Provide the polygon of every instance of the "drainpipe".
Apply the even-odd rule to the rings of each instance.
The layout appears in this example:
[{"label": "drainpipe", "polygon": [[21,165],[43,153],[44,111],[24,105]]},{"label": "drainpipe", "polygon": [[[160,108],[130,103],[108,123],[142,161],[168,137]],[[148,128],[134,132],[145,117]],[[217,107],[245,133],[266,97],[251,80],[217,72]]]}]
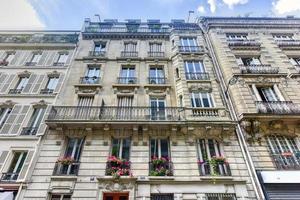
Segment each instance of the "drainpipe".
[{"label": "drainpipe", "polygon": [[[262,189],[257,175],[255,169],[255,165],[254,167],[253,161],[249,152],[244,134],[240,124],[238,122],[236,126],[237,127],[236,132],[237,137],[239,142],[246,165],[250,176],[251,182],[253,183],[254,189],[257,199],[261,200],[265,200],[264,194]],[[230,114],[232,118],[234,121],[238,121],[238,118],[234,107],[231,98],[230,93],[227,94],[225,93],[226,83],[222,75],[222,72],[216,56],[213,49],[209,34],[208,33],[208,28],[205,32],[204,27],[200,26],[204,34],[204,37],[211,55],[213,63],[215,67],[216,74],[220,82],[221,89],[226,103],[228,105]],[[197,22],[200,23],[202,22]]]}]

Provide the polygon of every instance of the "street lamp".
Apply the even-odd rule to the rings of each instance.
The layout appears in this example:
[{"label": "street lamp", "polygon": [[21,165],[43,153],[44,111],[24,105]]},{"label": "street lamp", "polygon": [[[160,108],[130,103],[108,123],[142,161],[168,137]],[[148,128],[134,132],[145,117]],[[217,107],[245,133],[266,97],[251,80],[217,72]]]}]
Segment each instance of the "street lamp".
[{"label": "street lamp", "polygon": [[228,96],[228,90],[230,85],[233,85],[237,83],[238,79],[238,77],[236,76],[234,76],[230,78],[226,86],[225,94],[227,98]]}]

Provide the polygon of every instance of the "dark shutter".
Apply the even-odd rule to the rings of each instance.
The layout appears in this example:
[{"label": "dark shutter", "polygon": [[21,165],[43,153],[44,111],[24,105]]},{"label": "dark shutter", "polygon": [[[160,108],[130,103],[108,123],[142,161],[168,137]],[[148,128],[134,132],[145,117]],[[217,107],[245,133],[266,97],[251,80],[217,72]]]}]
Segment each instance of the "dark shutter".
[{"label": "dark shutter", "polygon": [[300,199],[300,184],[265,184],[265,190],[267,194],[269,200],[295,200]]}]

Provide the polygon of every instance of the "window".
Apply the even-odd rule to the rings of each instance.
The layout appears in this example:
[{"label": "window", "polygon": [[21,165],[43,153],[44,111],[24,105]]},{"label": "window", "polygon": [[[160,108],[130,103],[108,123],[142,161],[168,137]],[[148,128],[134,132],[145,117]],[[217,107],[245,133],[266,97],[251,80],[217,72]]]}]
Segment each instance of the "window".
[{"label": "window", "polygon": [[162,52],[162,44],[160,43],[151,43],[149,44],[150,48],[150,52]]},{"label": "window", "polygon": [[137,32],[140,25],[141,24],[135,23],[130,23],[126,24],[126,25],[128,32]]},{"label": "window", "polygon": [[94,97],[95,96],[78,96],[78,99],[77,108],[75,112],[75,118],[80,119],[88,119],[90,117],[91,113],[91,106],[93,105]]},{"label": "window", "polygon": [[293,138],[282,136],[268,136],[267,139],[268,146],[277,167],[277,168],[282,169],[288,169],[299,168],[300,162],[299,148],[296,142]]},{"label": "window", "polygon": [[37,131],[39,126],[41,123],[43,117],[45,113],[45,109],[47,108],[34,108],[34,110],[29,122],[28,127],[24,127],[23,130],[22,135],[35,135]]},{"label": "window", "polygon": [[130,42],[128,43],[124,43],[124,51],[127,52],[136,52],[137,50],[136,51],[137,43]]},{"label": "window", "polygon": [[153,97],[151,98],[150,99],[151,115],[151,120],[165,120],[166,116],[165,99],[163,98],[157,98]]},{"label": "window", "polygon": [[252,85],[252,91],[256,97],[256,98],[258,101],[269,102],[280,101],[284,101],[284,100],[277,86],[278,85],[268,86],[257,87],[254,85]]},{"label": "window", "polygon": [[0,108],[0,128],[2,128],[2,127],[6,121],[12,110],[12,108],[5,107],[1,107],[3,108]]},{"label": "window", "polygon": [[24,164],[25,160],[27,156],[27,152],[23,151],[25,152],[19,151],[21,152],[15,152],[13,153],[13,157],[7,173],[3,173],[2,180],[7,181],[16,181],[18,178],[20,171],[21,171]]},{"label": "window", "polygon": [[71,195],[65,194],[53,194],[52,196],[51,194],[51,199],[49,200],[71,200]]},{"label": "window", "polygon": [[205,69],[202,61],[185,61],[184,63],[185,67],[186,79],[190,80],[195,79],[202,79],[201,74],[203,74],[205,73]]},{"label": "window", "polygon": [[172,194],[151,194],[150,200],[174,200],[174,195]]},{"label": "window", "polygon": [[131,140],[128,138],[124,138],[126,139],[112,139],[112,148],[111,155],[121,159],[125,159],[125,160],[129,161],[130,155],[130,148]]},{"label": "window", "polygon": [[225,193],[227,194],[223,193],[225,194],[219,193],[209,193],[207,194],[206,195],[206,199],[209,200],[236,200],[236,198],[235,194],[231,194]]},{"label": "window", "polygon": [[196,108],[197,107],[214,107],[214,101],[212,96],[211,93],[203,92],[197,93],[193,92],[191,93],[190,94],[192,107]]},{"label": "window", "polygon": [[78,99],[78,105],[79,107],[83,107],[92,106],[93,104],[94,97],[92,96],[79,96]]},{"label": "window", "polygon": [[117,106],[120,107],[132,107],[133,105],[133,96],[118,96],[117,99]]},{"label": "window", "polygon": [[132,111],[133,101],[133,96],[118,96],[117,99],[117,107],[118,105],[116,116],[119,119],[131,119],[132,117],[133,109]]},{"label": "window", "polygon": [[165,79],[163,67],[156,66],[152,66],[151,68],[150,66],[149,75],[149,83],[152,84],[165,84]]},{"label": "window", "polygon": [[102,42],[104,43],[95,43],[94,48],[94,52],[104,52],[106,47],[106,43]]},{"label": "window", "polygon": [[49,94],[54,92],[55,89],[58,83],[59,77],[49,77],[48,82],[46,87],[46,91],[45,92]]},{"label": "window", "polygon": [[228,40],[237,40],[241,41],[249,39],[247,38],[249,37],[245,34],[227,34],[226,36]]},{"label": "window", "polygon": [[86,84],[95,84],[99,83],[100,71],[100,67],[98,66],[88,66],[88,69],[87,69],[85,77],[83,79],[83,83]]},{"label": "window", "polygon": [[60,53],[58,58],[57,61],[58,64],[65,64],[67,60],[69,55],[67,54],[69,53]]},{"label": "window", "polygon": [[66,150],[64,156],[66,157],[70,157],[74,159],[75,161],[79,161],[80,159],[81,152],[84,140],[83,138],[69,138]]},{"label": "window", "polygon": [[261,65],[261,62],[259,58],[257,57],[239,57],[241,58],[237,58],[237,63],[240,65],[248,66],[255,65]]},{"label": "window", "polygon": [[189,47],[193,47],[198,46],[197,43],[197,38],[195,37],[184,37],[180,38],[180,45],[182,46]]},{"label": "window", "polygon": [[300,58],[290,58],[291,65],[292,64],[296,66],[300,66]]},{"label": "window", "polygon": [[40,53],[34,53],[32,56],[32,57],[29,63],[27,64],[30,65],[36,65],[39,61],[41,58],[42,54]]},{"label": "window", "polygon": [[9,93],[14,94],[18,94],[22,92],[22,91],[26,86],[28,82],[29,78],[30,77],[20,77],[18,82],[15,88],[16,89],[11,89],[9,92]]},{"label": "window", "polygon": [[151,157],[152,158],[156,157],[159,158],[170,158],[169,145],[168,139],[151,139],[150,143]]},{"label": "window", "polygon": [[120,74],[119,81],[119,83],[126,84],[132,83],[136,83],[135,72],[135,68],[132,66],[128,67],[122,67]]},{"label": "window", "polygon": [[5,60],[7,64],[11,63],[11,62],[13,59],[15,55],[15,54],[11,52],[8,52],[5,57],[4,60],[4,62]]},{"label": "window", "polygon": [[293,35],[288,35],[282,34],[284,35],[273,35],[273,38],[276,40],[282,41],[286,41],[293,40]]}]

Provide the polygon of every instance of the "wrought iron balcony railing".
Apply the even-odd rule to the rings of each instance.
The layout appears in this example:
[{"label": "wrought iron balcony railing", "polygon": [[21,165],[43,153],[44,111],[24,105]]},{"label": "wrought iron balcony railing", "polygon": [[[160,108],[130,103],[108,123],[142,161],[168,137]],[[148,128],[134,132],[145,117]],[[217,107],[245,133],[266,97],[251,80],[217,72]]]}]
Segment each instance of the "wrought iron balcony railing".
[{"label": "wrought iron balcony railing", "polygon": [[270,65],[265,65],[261,64],[263,65],[246,65],[248,66],[243,65],[239,65],[241,72],[241,73],[246,74],[277,74],[279,72],[279,68],[277,67],[273,67]]},{"label": "wrought iron balcony railing", "polygon": [[290,153],[292,154],[273,154],[272,157],[274,162],[277,169],[282,170],[300,170],[300,155],[298,151],[298,155],[296,154]]},{"label": "wrought iron balcony railing", "polygon": [[95,77],[97,76],[91,77],[85,76],[87,77],[81,77],[80,80],[80,84],[99,84],[100,80],[100,77]]},{"label": "wrought iron balcony railing", "polygon": [[159,108],[153,107],[123,107],[113,106],[93,107],[85,106],[87,107],[77,106],[54,106],[50,112],[48,120],[66,120],[79,121],[83,120],[100,121],[182,121],[185,119],[184,108],[172,107]]},{"label": "wrought iron balcony railing", "polygon": [[235,47],[236,46],[256,46],[258,47],[262,44],[259,42],[254,40],[248,39],[228,39],[227,41],[229,46]]},{"label": "wrought iron balcony railing", "polygon": [[214,165],[213,165],[208,162],[200,162],[199,165],[200,175],[203,176],[215,176],[213,175],[222,176],[231,176],[231,171],[228,163],[227,162],[221,163],[217,163]]},{"label": "wrought iron balcony railing", "polygon": [[173,176],[173,163],[170,161],[168,161],[161,163],[158,164],[152,161],[150,161],[149,164],[149,176]]},{"label": "wrought iron balcony railing", "polygon": [[0,181],[3,182],[14,182],[18,179],[19,173],[2,173],[2,175]]},{"label": "wrought iron balcony railing", "polygon": [[9,94],[18,94],[22,93],[22,90],[24,89],[10,89],[9,92]]},{"label": "wrought iron balcony railing", "polygon": [[36,135],[38,128],[39,127],[24,127],[22,130],[21,135]]},{"label": "wrought iron balcony railing", "polygon": [[120,84],[136,84],[137,82],[137,78],[135,77],[118,77],[117,79],[117,83]]},{"label": "wrought iron balcony railing", "polygon": [[187,72],[189,73],[185,73],[186,79],[189,80],[209,80],[209,74],[204,72]]},{"label": "wrought iron balcony railing", "polygon": [[290,101],[267,101],[269,102],[263,101],[256,101],[256,106],[259,113],[263,113],[268,114],[268,113],[273,114],[300,114],[300,109],[297,105]]},{"label": "wrought iron balcony railing", "polygon": [[203,52],[204,50],[202,46],[178,46],[178,49],[180,53],[196,53]]},{"label": "wrought iron balcony railing", "polygon": [[90,25],[85,27],[85,32],[90,32],[107,33],[150,33],[154,34],[165,33],[170,33],[170,28],[155,28],[139,27],[135,29],[129,29],[126,27],[109,27],[109,28],[98,26],[100,25],[96,24],[94,25]]},{"label": "wrought iron balcony railing", "polygon": [[149,77],[148,79],[148,83],[151,84],[166,84],[166,78],[164,77]]},{"label": "wrought iron balcony railing", "polygon": [[80,164],[81,163],[77,161],[75,162],[74,162],[67,164],[62,163],[58,162],[56,162],[55,167],[53,173],[53,175],[58,176],[77,176],[78,174]]},{"label": "wrought iron balcony railing", "polygon": [[152,58],[161,58],[165,56],[164,52],[158,52],[150,51],[149,53],[148,51],[148,56]]},{"label": "wrought iron balcony railing", "polygon": [[89,51],[89,56],[94,57],[104,57],[106,55],[106,51]]},{"label": "wrought iron balcony railing", "polygon": [[54,90],[52,89],[45,88],[40,90],[40,94],[53,94]]},{"label": "wrought iron balcony railing", "polygon": [[289,47],[289,46],[291,47],[300,46],[300,40],[276,40],[277,43],[279,47]]},{"label": "wrought iron balcony railing", "polygon": [[122,169],[120,170],[124,172],[124,174],[122,175],[126,176],[130,175],[131,164],[130,161],[125,161],[121,163],[114,163],[110,161],[109,160],[106,164],[106,166],[105,175],[110,176],[114,175],[118,170],[118,169]]},{"label": "wrought iron balcony railing", "polygon": [[134,51],[122,51],[121,53],[121,57],[129,58],[133,58],[138,57],[138,52]]},{"label": "wrought iron balcony railing", "polygon": [[54,61],[53,66],[63,66],[67,63],[63,62],[55,62]]},{"label": "wrought iron balcony railing", "polygon": [[33,66],[37,65],[37,62],[27,62],[26,61],[25,66]]}]

